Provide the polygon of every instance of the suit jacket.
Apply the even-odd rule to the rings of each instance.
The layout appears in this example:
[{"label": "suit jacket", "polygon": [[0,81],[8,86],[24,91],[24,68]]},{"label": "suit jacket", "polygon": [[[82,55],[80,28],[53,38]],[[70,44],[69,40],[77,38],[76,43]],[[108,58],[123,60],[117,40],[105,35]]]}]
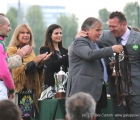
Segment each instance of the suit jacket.
[{"label": "suit jacket", "polygon": [[67,87],[67,94],[66,92],[67,97],[68,97],[78,92],[85,92],[91,94],[93,98],[97,101],[98,101],[100,97],[102,92],[103,80],[103,67],[100,59],[106,57],[112,56],[113,54],[113,52],[112,47],[108,47],[101,49],[97,50],[93,44],[93,43],[88,37],[86,38],[80,37],[73,41],[73,42],[70,47],[69,60],[69,71]]},{"label": "suit jacket", "polygon": [[14,56],[10,56],[8,59],[8,68],[11,69],[19,67],[22,65],[22,58],[18,55],[12,55]]},{"label": "suit jacket", "polygon": [[[49,86],[53,86],[55,85],[54,74],[55,72],[59,72],[60,70],[60,66],[62,66],[64,72],[67,72],[68,70],[67,71],[68,67],[68,50],[64,48],[59,48],[62,56],[63,57],[59,59],[56,53],[55,53],[52,55],[51,56],[49,59],[45,61],[45,79],[44,84]],[[50,51],[49,47],[45,46],[44,46],[40,48],[40,54],[46,53],[46,52],[50,53]]]},{"label": "suit jacket", "polygon": [[[130,58],[129,59],[131,63],[131,74],[132,86],[130,88],[131,93],[132,91],[132,95],[140,95],[139,89],[140,87],[140,33],[137,32],[131,29],[131,31],[128,39],[125,46],[127,49],[129,55],[133,56],[134,57]],[[113,35],[109,30],[104,30],[100,38],[99,44],[104,47],[111,46],[117,44],[116,42],[116,38]],[[112,76],[109,80],[109,91],[111,95],[115,94],[116,92],[115,84],[115,80]],[[138,49],[136,50],[133,49],[134,44],[135,45],[138,46]],[[124,71],[122,64],[123,66],[123,61],[121,61],[121,68],[122,70],[120,71]],[[106,59],[108,64],[110,61],[107,57]]]}]

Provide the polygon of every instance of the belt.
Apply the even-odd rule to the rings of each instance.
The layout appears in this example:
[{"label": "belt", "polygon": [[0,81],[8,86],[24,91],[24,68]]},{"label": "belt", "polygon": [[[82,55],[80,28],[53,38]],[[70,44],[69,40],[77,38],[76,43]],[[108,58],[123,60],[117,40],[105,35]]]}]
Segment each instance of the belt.
[{"label": "belt", "polygon": [[4,81],[1,79],[0,77],[0,81]]}]

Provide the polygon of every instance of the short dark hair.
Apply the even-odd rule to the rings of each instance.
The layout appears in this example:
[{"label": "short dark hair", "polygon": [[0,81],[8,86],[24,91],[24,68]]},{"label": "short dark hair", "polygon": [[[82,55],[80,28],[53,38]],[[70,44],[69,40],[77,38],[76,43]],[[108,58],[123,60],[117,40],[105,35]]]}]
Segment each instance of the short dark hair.
[{"label": "short dark hair", "polygon": [[0,13],[0,24],[4,25],[5,24],[5,20],[7,17],[2,13]]},{"label": "short dark hair", "polygon": [[9,100],[1,100],[0,103],[0,120],[20,120],[22,118],[22,114],[20,108],[13,102]]},{"label": "short dark hair", "polygon": [[124,14],[122,12],[116,11],[114,12],[113,12],[109,15],[109,19],[111,19],[115,18],[115,17],[119,19],[120,22],[127,22],[127,21]]}]

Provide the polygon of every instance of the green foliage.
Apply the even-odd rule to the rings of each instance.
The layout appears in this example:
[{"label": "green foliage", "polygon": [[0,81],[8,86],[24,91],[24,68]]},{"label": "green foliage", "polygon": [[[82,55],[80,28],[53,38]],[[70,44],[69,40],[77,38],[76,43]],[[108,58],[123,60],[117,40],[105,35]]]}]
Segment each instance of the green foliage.
[{"label": "green foliage", "polygon": [[101,21],[103,25],[103,30],[108,29],[107,20],[108,22],[108,15],[111,13],[105,8],[101,9],[100,9],[98,13],[99,13],[99,18]]},{"label": "green foliage", "polygon": [[6,14],[6,16],[9,20],[11,24],[12,31],[10,31],[9,36],[10,37],[5,38],[5,43],[7,47],[10,41],[14,31],[17,25],[17,12],[16,8],[13,7],[12,6]]},{"label": "green foliage", "polygon": [[77,35],[78,25],[78,18],[75,18],[77,17],[73,14],[68,15],[64,13],[61,13],[57,19],[57,24],[58,24],[62,27],[63,39],[63,44],[65,48],[69,48],[68,47],[71,43],[75,37],[76,33]]},{"label": "green foliage", "polygon": [[[16,27],[17,27],[18,23],[18,12],[16,8],[12,7],[11,7],[6,14],[6,17],[9,19],[12,30],[11,32],[10,30],[9,36],[5,39],[5,43],[7,47],[8,46],[12,36]],[[20,22],[23,22],[24,16],[24,14],[22,10],[20,12]]]},{"label": "green foliage", "polygon": [[[34,48],[35,50],[36,55],[39,54],[39,50],[42,45],[44,44],[45,36],[46,31],[47,27],[45,24],[45,22],[43,20],[43,14],[41,10],[40,6],[36,5],[32,5],[34,6],[29,7],[25,16],[21,10],[20,9],[21,14],[20,15],[20,23],[25,23],[29,25],[30,26],[34,36],[35,44],[36,47]],[[75,37],[76,33],[77,35],[78,25],[78,20],[74,14],[66,15],[68,14],[60,14],[58,18],[57,19],[57,24],[58,24],[62,27],[63,35],[63,44],[65,48],[69,48],[68,47],[71,43]],[[12,28],[12,32],[11,32],[9,37],[8,37],[6,41],[5,39],[6,45],[8,45],[10,40],[12,36],[14,31],[18,24],[18,12],[16,8],[11,8],[6,14],[9,19],[11,23]]]},{"label": "green foliage", "polygon": [[[139,12],[140,6],[134,2],[131,2],[127,3],[124,7],[123,12],[127,20],[127,25],[130,26],[135,26],[140,27],[140,23],[138,23],[138,20],[140,20],[140,10]],[[103,24],[103,29],[108,29],[107,20],[108,22],[108,17],[110,13],[106,8],[102,8],[104,9],[100,9],[98,13],[99,13],[99,18]]]},{"label": "green foliage", "polygon": [[39,48],[44,44],[45,34],[46,30],[45,23],[43,20],[43,16],[40,6],[36,5],[34,5],[30,7],[27,12],[26,19],[27,22],[31,28],[34,36],[35,44],[36,48],[35,46],[35,53],[38,54],[39,54]]},{"label": "green foliage", "polygon": [[138,13],[136,4],[133,2],[129,2],[131,3],[127,3],[124,8],[123,11],[124,14],[127,20],[128,27],[129,26],[138,26]]}]

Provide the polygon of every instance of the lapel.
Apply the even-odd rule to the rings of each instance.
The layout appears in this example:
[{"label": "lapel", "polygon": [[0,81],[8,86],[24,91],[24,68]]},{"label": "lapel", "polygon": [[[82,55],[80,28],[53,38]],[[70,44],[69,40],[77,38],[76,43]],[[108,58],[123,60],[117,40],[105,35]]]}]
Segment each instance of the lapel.
[{"label": "lapel", "polygon": [[63,48],[59,48],[62,56],[63,57],[67,55],[67,51]]},{"label": "lapel", "polygon": [[136,38],[136,32],[131,29],[131,31],[127,41],[126,44],[127,46],[127,44],[131,44]]},{"label": "lapel", "polygon": [[[96,47],[92,41],[89,37],[86,37],[87,40],[89,44],[89,47],[92,49],[97,50]],[[99,61],[99,65],[100,63],[103,68],[103,65],[100,59],[99,59],[95,61]],[[97,43],[97,45],[98,45],[98,44]]]},{"label": "lapel", "polygon": [[95,49],[97,48],[92,44],[94,44],[91,39],[87,37],[88,38],[86,38],[89,44],[90,48]]}]

